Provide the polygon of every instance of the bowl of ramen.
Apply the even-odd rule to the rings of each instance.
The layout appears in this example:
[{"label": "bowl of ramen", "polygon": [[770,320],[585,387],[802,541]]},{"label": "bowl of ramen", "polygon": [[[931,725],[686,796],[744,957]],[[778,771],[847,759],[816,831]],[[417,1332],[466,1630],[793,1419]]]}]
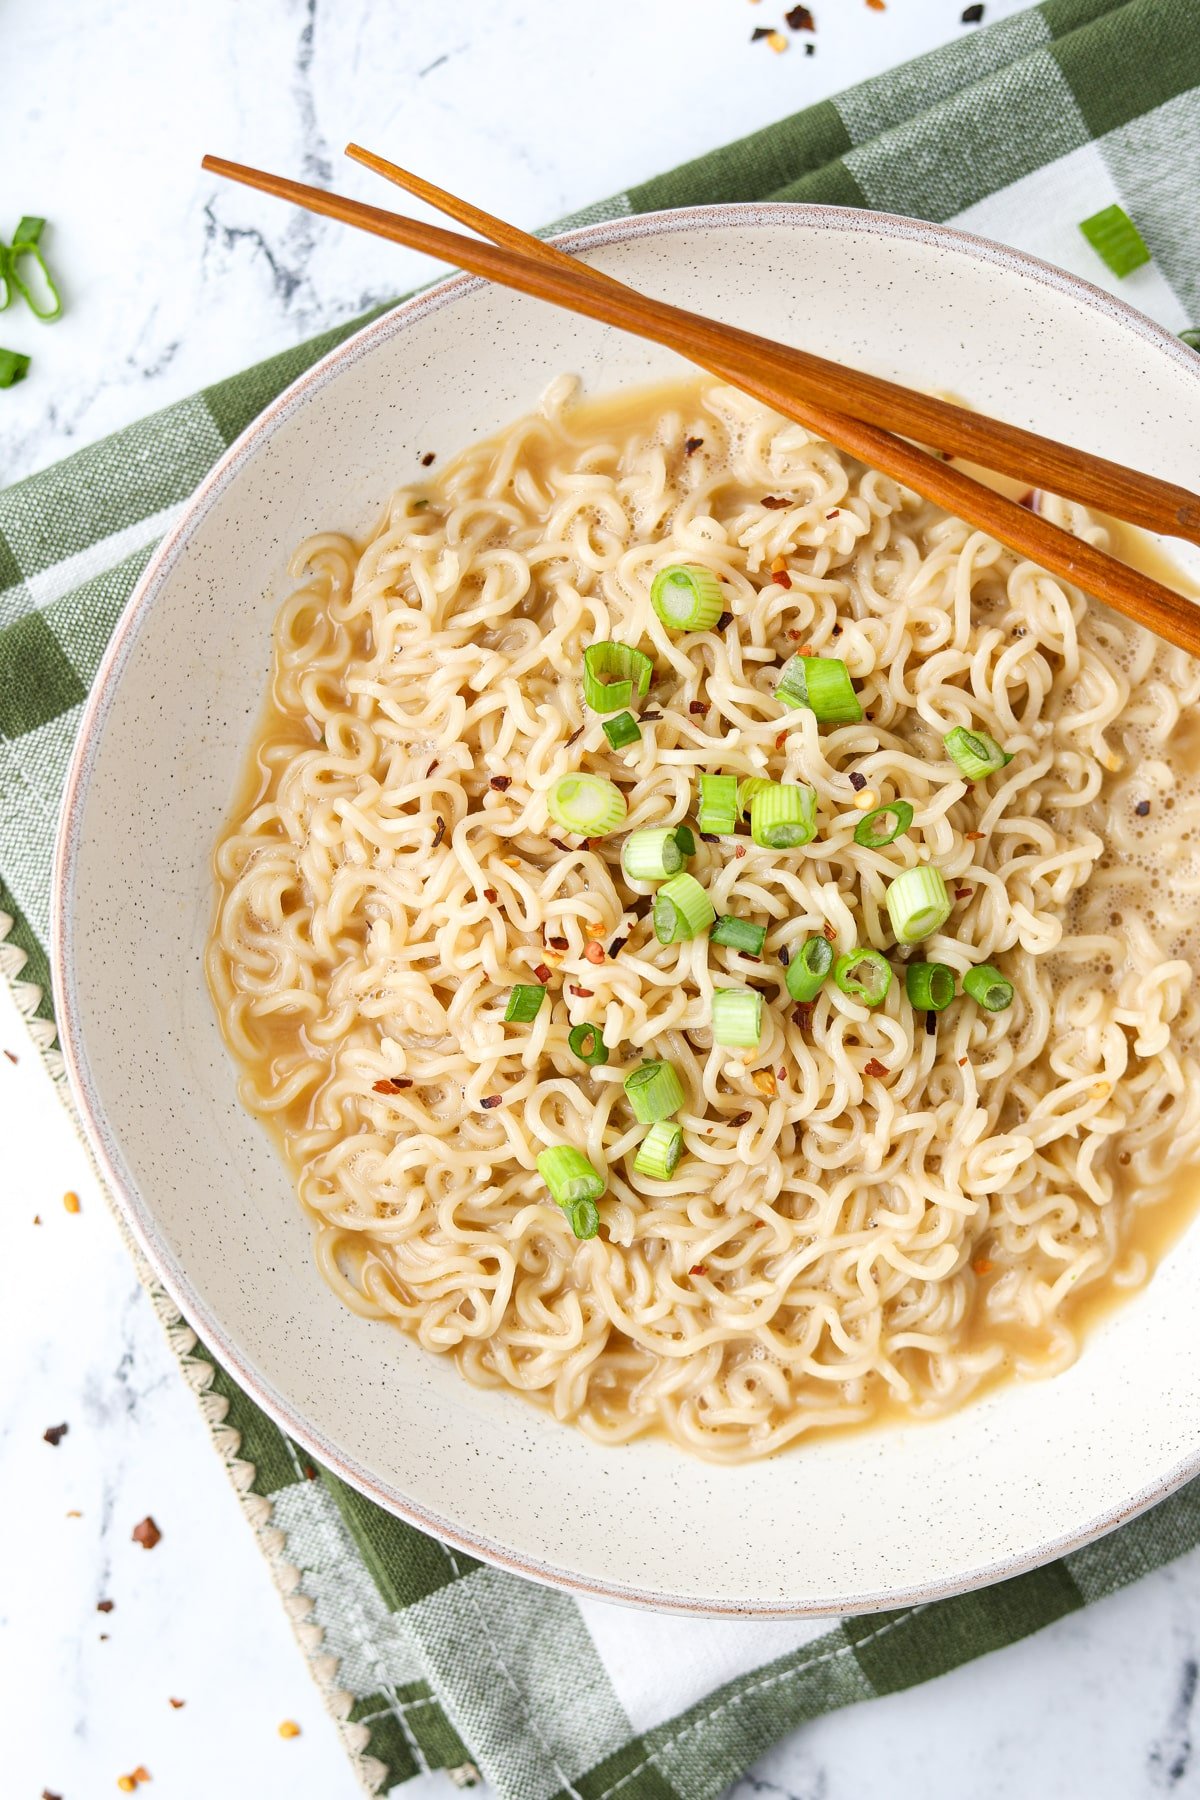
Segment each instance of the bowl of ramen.
[{"label": "bowl of ramen", "polygon": [[[297,1443],[375,1500],[457,1548],[576,1592],[717,1615],[857,1611],[963,1590],[1081,1546],[1200,1468],[1200,1355],[1193,1330],[1200,1123],[1200,665],[833,447],[660,349],[467,278],[453,278],[358,333],[276,400],[217,465],[153,559],[119,627],[86,711],[64,810],[56,877],[55,968],[67,1063],[86,1130],[134,1230],[167,1288],[215,1354]],[[1200,486],[1200,361],[1161,328],[1077,279],[957,232],[848,210],[764,205],[621,220],[570,234],[573,249],[637,286]],[[1070,531],[1147,562],[1162,548],[1051,497],[1029,495]]]}]

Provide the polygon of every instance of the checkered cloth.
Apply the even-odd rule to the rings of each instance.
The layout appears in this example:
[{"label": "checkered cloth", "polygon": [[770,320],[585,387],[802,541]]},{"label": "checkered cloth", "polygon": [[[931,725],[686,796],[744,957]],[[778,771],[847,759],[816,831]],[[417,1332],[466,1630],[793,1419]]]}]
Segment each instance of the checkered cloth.
[{"label": "checkered cloth", "polygon": [[[177,1317],[167,1327],[243,1496],[364,1782],[379,1792],[446,1768],[464,1782],[481,1770],[504,1800],[710,1800],[785,1732],[830,1709],[925,1680],[1078,1609],[1200,1542],[1200,1483],[1099,1543],[1033,1573],[962,1598],[842,1622],[735,1624],[647,1617],[549,1592],[442,1548],[313,1466],[241,1393]],[[1200,137],[1200,15],[1196,0],[1047,0],[1040,5],[579,214],[569,224],[694,203],[781,200],[850,204],[952,222],[1041,254],[1103,283],[1107,274],[1076,228],[1080,219],[1118,201],[1132,214],[1154,256],[1119,291],[1173,329],[1200,323],[1200,241],[1194,196]],[[0,909],[12,919],[0,957],[43,1044],[52,1018],[45,955],[52,837],[60,787],[82,704],[112,627],[159,538],[216,458],[271,397],[354,327],[349,325],[204,391],[0,494]]]}]

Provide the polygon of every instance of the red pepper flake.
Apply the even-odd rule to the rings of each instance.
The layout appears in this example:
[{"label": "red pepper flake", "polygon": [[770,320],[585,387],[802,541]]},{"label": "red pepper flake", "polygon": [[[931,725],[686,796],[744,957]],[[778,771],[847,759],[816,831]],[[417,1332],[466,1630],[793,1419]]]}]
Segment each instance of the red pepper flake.
[{"label": "red pepper flake", "polygon": [[436,848],[440,846],[446,834],[446,826],[444,818],[440,815],[437,815],[437,824],[434,836],[432,842],[432,847]]},{"label": "red pepper flake", "polygon": [[790,575],[785,569],[774,573],[773,578],[775,584],[786,590],[792,589],[792,583]]},{"label": "red pepper flake", "polygon": [[857,771],[850,771],[848,778],[851,785],[856,792],[860,792],[866,787],[867,783],[866,777]]},{"label": "red pepper flake", "polygon": [[584,997],[588,998],[593,997],[594,991],[579,985],[570,985],[568,990],[571,995],[578,997]]},{"label": "red pepper flake", "polygon": [[545,963],[540,963],[533,970],[534,977],[543,985],[549,982],[553,973]]},{"label": "red pepper flake", "polygon": [[751,42],[759,41],[763,39],[768,39],[776,34],[774,27],[757,27],[752,30]]},{"label": "red pepper flake", "polygon": [[483,896],[489,904],[495,904],[498,899],[498,891],[491,887],[483,889]]},{"label": "red pepper flake", "polygon": [[115,1602],[110,1599],[104,1599],[97,1603],[96,1611],[106,1614],[110,1613],[114,1610]]},{"label": "red pepper flake", "polygon": [[813,1014],[813,1005],[809,1003],[801,1003],[795,1007],[791,1015],[793,1023],[797,1025],[802,1034],[807,1034],[811,1026]]},{"label": "red pepper flake", "polygon": [[686,455],[690,457],[693,453],[703,445],[704,441],[701,437],[688,437],[684,443],[684,451]]},{"label": "red pepper flake", "polygon": [[779,750],[785,745],[788,735],[787,729],[778,733],[774,741],[774,747]]},{"label": "red pepper flake", "polygon": [[840,509],[836,508],[825,515],[826,521],[834,519],[840,516]]},{"label": "red pepper flake", "polygon": [[45,1429],[43,1435],[44,1441],[55,1447],[59,1445],[63,1437],[68,1434],[69,1426],[65,1423]]},{"label": "red pepper flake", "polygon": [[728,1123],[733,1127],[740,1128],[751,1120],[753,1114],[747,1110],[733,1115]]},{"label": "red pepper flake", "polygon": [[304,1464],[304,1474],[306,1480],[312,1481],[317,1479],[317,1469],[310,1463]]},{"label": "red pepper flake", "polygon": [[925,1013],[925,1029],[927,1035],[936,1035],[937,1027],[937,1015],[935,1011],[930,1010]]},{"label": "red pepper flake", "polygon": [[490,1095],[481,1098],[481,1107],[488,1110],[493,1109],[502,1103],[503,1096],[499,1095]]},{"label": "red pepper flake", "polygon": [[885,1076],[890,1072],[887,1066],[873,1056],[866,1064],[864,1068],[864,1074],[878,1078]]},{"label": "red pepper flake", "polygon": [[503,793],[512,785],[512,777],[500,775],[491,777],[489,785],[492,790]]},{"label": "red pepper flake", "polygon": [[968,1059],[966,1056],[958,1058],[958,1066],[963,1067],[967,1065]]},{"label": "red pepper flake", "polygon": [[549,947],[559,951],[566,951],[569,947],[569,943],[568,939],[561,937],[556,937],[548,940]]},{"label": "red pepper flake", "polygon": [[426,452],[420,459],[422,466],[430,468],[436,459],[436,453],[432,452]]},{"label": "red pepper flake", "polygon": [[975,1260],[972,1265],[973,1271],[978,1275],[982,1276],[991,1272],[993,1265],[990,1259],[982,1257]]},{"label": "red pepper flake", "polygon": [[734,854],[736,859],[741,859],[745,857],[747,853],[747,848],[745,844],[738,844],[735,848]]},{"label": "red pepper flake", "polygon": [[866,4],[869,9],[881,12],[886,10],[886,0],[866,0]]},{"label": "red pepper flake", "polygon": [[583,734],[585,727],[581,724],[568,738],[565,742],[565,747],[570,747],[576,743]]},{"label": "red pepper flake", "polygon": [[690,1267],[689,1274],[695,1276],[699,1275],[701,1276],[707,1273],[706,1264],[699,1263]]},{"label": "red pepper flake", "polygon": [[551,836],[548,840],[553,846],[562,852],[569,853],[569,846],[563,841],[555,837]]},{"label": "red pepper flake", "polygon": [[585,959],[594,964],[602,964],[605,959],[605,952],[603,947],[598,941],[591,941],[586,945],[583,953]]},{"label": "red pepper flake", "polygon": [[373,1091],[382,1094],[395,1094],[413,1087],[414,1083],[411,1078],[385,1078],[373,1084]]},{"label": "red pepper flake", "polygon": [[965,841],[978,841],[983,840],[986,834],[981,831],[972,831],[964,834]]},{"label": "red pepper flake", "polygon": [[619,936],[613,940],[608,949],[608,954],[610,958],[615,958],[628,942],[628,936]]},{"label": "red pepper flake", "polygon": [[183,1708],[186,1704],[185,1700],[169,1696],[168,1703],[172,1709],[179,1710]]},{"label": "red pepper flake", "polygon": [[662,719],[663,715],[661,711],[648,711],[640,713],[640,719],[642,723],[649,722],[656,722]]},{"label": "red pepper flake", "polygon": [[54,1793],[47,1789],[42,1790],[41,1800],[62,1800],[62,1796]]},{"label": "red pepper flake", "polygon": [[6,1049],[3,1052],[4,1057],[13,1065],[17,1065],[19,1060],[16,1054]]},{"label": "red pepper flake", "polygon": [[831,922],[827,921],[822,925],[822,933],[830,943],[835,943],[837,939],[837,929],[833,926]]},{"label": "red pepper flake", "polygon": [[695,715],[706,714],[709,709],[708,704],[699,700],[694,700],[689,703],[689,713]]},{"label": "red pepper flake", "polygon": [[772,510],[786,509],[793,504],[792,500],[783,496],[768,495],[761,498],[760,504],[765,508]]},{"label": "red pepper flake", "polygon": [[786,24],[794,31],[802,31],[815,32],[815,22],[812,14],[808,7],[803,5],[795,5],[784,14]]},{"label": "red pepper flake", "polygon": [[973,0],[973,3],[966,6],[961,15],[961,24],[976,24],[982,22],[984,15],[984,6],[980,0]]},{"label": "red pepper flake", "polygon": [[781,1066],[776,1070],[777,1078],[780,1082],[786,1080],[786,1067]]},{"label": "red pepper flake", "polygon": [[725,611],[719,617],[716,623],[715,629],[719,631],[723,631],[733,622],[733,616],[731,612]]},{"label": "red pepper flake", "polygon": [[710,843],[715,843],[720,841],[719,835],[715,834],[699,831],[699,835],[702,841]]},{"label": "red pepper flake", "polygon": [[798,642],[803,638],[803,633],[796,629],[789,629],[786,634],[789,640],[793,642]]},{"label": "red pepper flake", "polygon": [[151,1516],[147,1516],[135,1526],[131,1534],[131,1539],[147,1550],[151,1550],[160,1542],[162,1534]]},{"label": "red pepper flake", "polygon": [[969,887],[956,887],[954,896],[958,899],[966,899],[972,897],[974,890]]}]

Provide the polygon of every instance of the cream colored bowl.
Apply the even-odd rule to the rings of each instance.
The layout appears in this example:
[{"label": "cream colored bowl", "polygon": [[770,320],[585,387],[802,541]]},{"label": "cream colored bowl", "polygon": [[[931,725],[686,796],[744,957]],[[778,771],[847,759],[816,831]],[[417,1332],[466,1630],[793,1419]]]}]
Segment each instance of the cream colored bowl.
[{"label": "cream colored bowl", "polygon": [[[240,1106],[201,970],[212,902],[210,859],[260,708],[289,550],[316,528],[361,531],[428,448],[444,456],[527,410],[555,373],[578,370],[593,393],[682,372],[671,354],[476,281],[459,277],[401,306],[318,364],[262,415],[216,466],[150,565],[116,632],[86,713],[66,795],[57,866],[54,958],[59,1016],[76,1099],[99,1158],[152,1264],[216,1356],[296,1441],[382,1505],[465,1550],[544,1581],[653,1606],[719,1614],[859,1611],[958,1591],[1029,1567],[1105,1531],[1200,1470],[1200,1229],[1189,1232],[1147,1287],[1097,1329],[1075,1367],[1052,1381],[1008,1387],[940,1422],[805,1444],[765,1464],[715,1469],[657,1441],[604,1450],[506,1392],[479,1392],[397,1332],[345,1312],[314,1269],[307,1226],[270,1142]],[[772,205],[664,214],[586,229],[564,240],[588,258],[647,290],[914,384],[956,392],[989,411],[1200,487],[1200,358],[1122,304],[1051,268],[956,232],[848,210]]]}]

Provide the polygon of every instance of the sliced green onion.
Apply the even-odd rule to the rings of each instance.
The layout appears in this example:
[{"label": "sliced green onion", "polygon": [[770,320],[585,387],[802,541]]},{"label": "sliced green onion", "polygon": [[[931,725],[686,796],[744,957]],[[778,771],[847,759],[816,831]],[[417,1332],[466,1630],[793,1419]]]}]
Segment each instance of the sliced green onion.
[{"label": "sliced green onion", "polygon": [[[61,298],[41,252],[39,241],[45,224],[44,219],[27,216],[21,219],[6,258],[5,278],[12,282],[36,316],[45,321],[56,319],[62,312]],[[20,264],[25,257],[31,259],[39,270],[48,304],[42,304],[43,297],[41,293],[36,294],[21,273]]]},{"label": "sliced green onion", "polygon": [[930,865],[924,864],[904,871],[890,883],[885,891],[885,903],[897,940],[903,944],[915,943],[940,929],[951,915],[952,903],[940,872]]},{"label": "sliced green onion", "polygon": [[908,965],[905,972],[906,993],[911,1005],[917,1010],[937,1012],[948,1006],[955,996],[956,986],[954,971],[947,965],[936,963],[914,963]]},{"label": "sliced green onion", "polygon": [[787,967],[785,980],[789,996],[798,1003],[807,1003],[815,997],[833,967],[834,959],[833,947],[823,934],[809,936],[797,951],[793,952]]},{"label": "sliced green onion", "polygon": [[1012,756],[986,733],[969,731],[959,726],[944,736],[944,748],[967,780],[974,781],[982,779],[996,772],[1012,760]]},{"label": "sliced green onion", "polygon": [[653,1124],[670,1117],[684,1104],[686,1094],[684,1086],[674,1066],[666,1060],[645,1061],[624,1079],[624,1089],[637,1119],[644,1124]]},{"label": "sliced green onion", "polygon": [[1114,204],[1080,222],[1079,229],[1108,267],[1119,279],[1151,260],[1151,254],[1136,226],[1121,206]]},{"label": "sliced green onion", "polygon": [[688,826],[681,825],[675,828],[675,841],[684,859],[696,856],[696,844],[694,835]]},{"label": "sliced green onion", "polygon": [[0,243],[0,289],[2,293],[0,297],[0,311],[6,310],[12,300],[14,291],[10,273],[10,253],[7,245]]},{"label": "sliced green onion", "polygon": [[722,945],[757,956],[761,956],[766,936],[766,927],[754,924],[731,915],[722,915],[711,933],[710,942]]},{"label": "sliced green onion", "polygon": [[593,1201],[601,1197],[606,1189],[604,1179],[582,1153],[573,1146],[559,1145],[545,1150],[536,1157],[536,1166],[554,1201],[566,1209],[581,1201]]},{"label": "sliced green onion", "polygon": [[593,1238],[597,1235],[600,1221],[597,1207],[592,1199],[585,1198],[575,1202],[566,1209],[568,1218],[574,1235],[577,1239],[584,1240]]},{"label": "sliced green onion", "polygon": [[700,774],[699,782],[698,824],[700,831],[716,835],[729,835],[735,831],[737,817],[738,779],[735,775],[713,774]]},{"label": "sliced green onion", "polygon": [[748,777],[739,782],[737,797],[737,808],[739,816],[748,812],[755,795],[775,785],[768,777]]},{"label": "sliced green onion", "polygon": [[892,983],[892,970],[885,957],[874,949],[856,949],[838,957],[833,970],[835,982],[839,989],[870,1007],[878,1006],[886,997]]},{"label": "sliced green onion", "polygon": [[996,1012],[1006,1009],[1012,1002],[1015,993],[1012,985],[993,965],[981,964],[967,971],[962,978],[963,991],[988,1011]]},{"label": "sliced green onion", "polygon": [[30,357],[26,354],[0,348],[0,389],[10,387],[25,377],[30,365]]},{"label": "sliced green onion", "polygon": [[602,726],[603,732],[614,750],[623,748],[639,740],[641,736],[641,727],[629,712],[625,711],[610,719],[604,719]]},{"label": "sliced green onion", "polygon": [[819,722],[834,723],[859,722],[864,716],[844,661],[835,658],[807,657],[796,654],[783,665],[775,691],[776,698],[789,708],[807,708],[814,713]]},{"label": "sliced green onion", "polygon": [[603,777],[577,772],[561,776],[548,791],[546,802],[551,818],[565,830],[588,837],[600,837],[612,832],[626,816],[627,808],[625,798],[615,784]]},{"label": "sliced green onion", "polygon": [[678,1123],[662,1119],[651,1126],[640,1146],[634,1160],[634,1172],[660,1180],[666,1180],[674,1173],[683,1152],[683,1129]]},{"label": "sliced green onion", "polygon": [[624,842],[621,857],[622,870],[630,882],[662,881],[682,868],[684,859],[674,828],[635,830]]},{"label": "sliced green onion", "polygon": [[751,835],[755,843],[769,848],[786,849],[808,844],[815,836],[817,828],[816,814],[817,798],[815,790],[805,784],[789,785],[771,783],[769,787],[754,794],[751,804]]},{"label": "sliced green onion", "polygon": [[654,578],[651,590],[651,603],[659,619],[671,630],[707,631],[716,623],[724,609],[723,590],[717,577],[707,568],[696,565],[673,565],[659,571]]},{"label": "sliced green onion", "polygon": [[872,810],[861,819],[854,831],[854,842],[860,846],[873,849],[884,847],[906,832],[913,821],[914,810],[910,802],[896,801]]},{"label": "sliced green onion", "polygon": [[639,698],[644,697],[649,687],[653,669],[652,658],[625,643],[604,641],[588,646],[584,651],[584,698],[589,708],[600,713],[611,713],[628,710],[633,702],[635,690]]},{"label": "sliced green onion", "polygon": [[608,1061],[609,1053],[603,1041],[599,1027],[588,1023],[584,1023],[575,1026],[568,1034],[569,1049],[585,1064],[590,1067],[605,1065]]},{"label": "sliced green onion", "polygon": [[511,989],[504,1017],[506,1022],[529,1023],[536,1018],[546,994],[545,988],[540,985],[517,984]]},{"label": "sliced green onion", "polygon": [[654,899],[653,918],[655,933],[659,942],[665,944],[693,938],[711,926],[716,916],[714,908],[705,890],[689,873],[683,872],[673,877],[659,889]]},{"label": "sliced green onion", "polygon": [[716,988],[714,992],[712,1004],[712,1034],[716,1043],[733,1048],[756,1048],[760,1042],[763,998],[759,991],[743,988]]}]

